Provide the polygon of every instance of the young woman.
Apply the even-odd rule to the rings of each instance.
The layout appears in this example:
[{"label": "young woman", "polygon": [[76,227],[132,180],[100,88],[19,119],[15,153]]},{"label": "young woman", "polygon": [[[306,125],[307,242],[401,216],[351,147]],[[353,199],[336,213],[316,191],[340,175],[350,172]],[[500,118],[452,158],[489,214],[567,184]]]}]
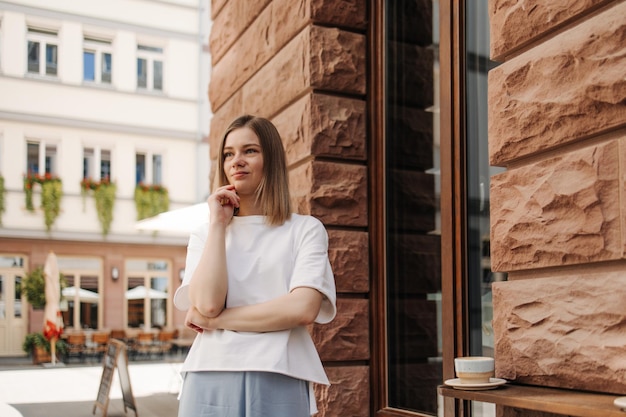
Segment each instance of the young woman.
[{"label": "young woman", "polygon": [[199,332],[183,365],[184,381],[180,398],[179,417],[213,416],[226,417],[305,417],[317,412],[312,383],[328,384],[327,377],[306,326],[314,322],[329,323],[336,314],[336,296],[334,279],[328,258],[328,236],[321,222],[313,217],[291,213],[285,153],[280,136],[272,123],[260,117],[242,116],[233,121],[222,138],[217,166],[220,185],[208,199],[210,213],[208,222],[190,235],[184,279],[173,300],[178,309],[187,310],[185,325]]}]

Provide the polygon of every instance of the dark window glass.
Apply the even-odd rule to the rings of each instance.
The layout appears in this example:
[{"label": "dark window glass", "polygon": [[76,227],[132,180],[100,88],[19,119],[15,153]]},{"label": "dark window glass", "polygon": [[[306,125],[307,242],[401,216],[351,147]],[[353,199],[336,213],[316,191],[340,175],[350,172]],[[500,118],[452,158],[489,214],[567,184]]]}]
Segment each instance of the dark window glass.
[{"label": "dark window glass", "polygon": [[28,61],[28,72],[33,73],[39,73],[40,58],[39,56],[40,42],[28,41],[28,49],[27,53]]},{"label": "dark window glass", "polygon": [[162,156],[160,155],[153,155],[153,183],[156,184],[162,184]]},{"label": "dark window glass", "polygon": [[144,154],[136,154],[136,182],[137,184],[141,183],[145,181],[146,167],[146,158]]},{"label": "dark window glass", "polygon": [[46,75],[57,75],[57,45],[46,45]]},{"label": "dark window glass", "polygon": [[102,56],[102,68],[101,79],[102,83],[111,83],[112,77],[112,55],[109,53],[103,53]]},{"label": "dark window glass", "polygon": [[103,179],[110,179],[111,177],[111,158],[110,151],[101,151],[100,172],[100,178]]},{"label": "dark window glass", "polygon": [[160,61],[154,61],[153,64],[154,73],[153,88],[155,90],[162,90],[163,88],[163,63]]},{"label": "dark window glass", "polygon": [[390,407],[437,415],[437,386],[442,380],[440,221],[439,198],[439,171],[438,100],[436,96],[438,77],[438,27],[432,22],[437,22],[437,2],[426,1],[398,0],[385,3],[386,22],[385,137],[386,230],[387,346],[387,394]]},{"label": "dark window glass", "polygon": [[39,170],[39,143],[32,142],[27,144],[27,172],[30,174],[38,174]]},{"label": "dark window glass", "polygon": [[143,88],[147,88],[147,63],[146,59],[138,58],[137,61],[137,83],[138,87]]}]

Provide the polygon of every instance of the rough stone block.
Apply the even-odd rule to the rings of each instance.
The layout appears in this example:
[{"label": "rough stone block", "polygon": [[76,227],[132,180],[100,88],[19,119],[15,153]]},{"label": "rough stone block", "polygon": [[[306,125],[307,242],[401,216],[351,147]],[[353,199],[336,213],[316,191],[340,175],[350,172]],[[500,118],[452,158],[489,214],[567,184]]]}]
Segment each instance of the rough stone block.
[{"label": "rough stone block", "polygon": [[217,16],[221,11],[225,4],[228,3],[228,0],[212,0],[211,3],[211,17],[214,21],[215,20]]},{"label": "rough stone block", "polygon": [[[365,94],[365,36],[333,29],[308,26],[284,47],[251,78],[240,89],[245,107],[237,112],[245,111],[249,113],[272,117],[288,104],[312,89],[321,89],[350,94]],[[221,112],[222,101],[237,89],[212,77],[209,97],[220,96],[220,100],[210,99],[216,114]],[[235,116],[231,114],[220,117],[230,118]]]},{"label": "rough stone block", "polygon": [[[287,155],[288,165],[295,165],[312,157],[322,156],[356,160],[366,160],[366,108],[365,101],[318,94],[310,94],[295,102],[280,113],[272,120],[281,134]],[[243,97],[239,90],[211,120],[211,131],[209,137],[211,162],[216,162],[219,143],[225,130],[235,117],[243,113]],[[268,116],[262,112],[259,116]]]},{"label": "rough stone block", "polygon": [[[619,164],[620,168],[619,177],[621,194],[620,197],[620,208],[622,221],[621,225],[626,225],[626,137],[619,140],[619,158],[620,162]],[[622,227],[621,235],[622,241],[622,256],[626,259],[626,227]]]},{"label": "rough stone block", "polygon": [[327,225],[333,225],[363,227],[367,226],[367,171],[365,166],[317,161],[311,161],[293,169],[290,173],[290,187],[295,212],[314,215]]},{"label": "rough stone block", "polygon": [[493,271],[510,271],[577,264],[622,259],[623,247],[621,239],[619,188],[618,140],[563,154],[493,176],[491,180],[491,266]]},{"label": "rough stone block", "polygon": [[540,47],[535,48],[509,61],[490,71],[488,97],[490,111],[488,128],[490,165],[506,166],[510,161],[549,150],[555,147],[623,126],[626,119],[626,79],[624,75],[624,55],[626,51],[626,3],[620,2],[605,12],[596,15],[579,25],[548,40]]},{"label": "rough stone block", "polygon": [[[213,108],[217,109],[258,70],[269,61],[276,52],[277,48],[274,31],[271,30],[272,7],[270,6],[259,14],[241,36],[220,55],[213,57],[211,76],[209,88],[209,99]],[[214,28],[212,32],[218,30]]]},{"label": "rough stone block", "polygon": [[310,50],[309,55],[311,87],[324,90],[336,91],[344,93],[365,95],[366,89],[366,44],[364,35],[354,33],[334,28],[310,26]]},{"label": "rough stone block", "polygon": [[209,45],[211,52],[211,58],[213,63],[217,63],[232,46],[243,33],[256,24],[254,21],[272,0],[258,0],[254,1],[244,0],[229,0],[220,5],[219,11],[210,10],[213,16],[212,26],[209,41]]},{"label": "rough stone block", "polygon": [[299,33],[281,49],[268,45],[256,50],[260,41],[274,42],[269,36],[255,35],[248,43],[252,46],[232,49],[220,62],[214,65],[209,90],[209,96],[214,112],[218,112],[224,104],[237,89],[241,89],[245,99],[247,112],[271,116],[306,90],[312,88],[351,94],[365,94],[366,55],[365,36],[336,29],[313,26],[308,26]]},{"label": "rough stone block", "polygon": [[365,30],[367,26],[367,2],[363,0],[310,0],[311,17],[315,23],[320,23],[330,26],[346,27]]},{"label": "rough stone block", "polygon": [[370,381],[369,376],[370,372],[368,366],[349,366],[335,367],[327,366],[326,370],[331,386],[315,385],[315,391],[319,413],[314,416],[319,417],[336,417],[359,416],[370,416]]},{"label": "rough stone block", "polygon": [[370,344],[369,335],[369,301],[365,299],[346,299],[338,298],[337,303],[337,315],[334,320],[327,324],[321,325],[311,325],[311,335],[323,361],[345,361],[366,360],[370,358],[369,348]]},{"label": "rough stone block", "polygon": [[342,293],[365,293],[369,292],[369,257],[368,234],[365,232],[338,230],[331,230],[328,232],[329,240],[329,257],[335,277],[337,292]]},{"label": "rough stone block", "polygon": [[288,107],[274,118],[274,122],[283,139],[287,155],[287,160],[289,165],[295,164],[312,156],[318,157],[322,156],[346,159],[365,160],[366,156],[366,101],[319,94],[308,94]]},{"label": "rough stone block", "polygon": [[493,283],[493,321],[496,367],[496,376],[521,383],[612,393],[622,395],[626,394],[626,339],[626,276],[620,271],[582,275],[571,274],[551,277],[498,282]]},{"label": "rough stone block", "polygon": [[505,55],[534,39],[539,37],[571,20],[576,19],[595,6],[607,2],[606,0],[519,0],[513,5],[505,0],[489,0],[489,7],[491,51],[492,59],[498,61],[503,60]]}]

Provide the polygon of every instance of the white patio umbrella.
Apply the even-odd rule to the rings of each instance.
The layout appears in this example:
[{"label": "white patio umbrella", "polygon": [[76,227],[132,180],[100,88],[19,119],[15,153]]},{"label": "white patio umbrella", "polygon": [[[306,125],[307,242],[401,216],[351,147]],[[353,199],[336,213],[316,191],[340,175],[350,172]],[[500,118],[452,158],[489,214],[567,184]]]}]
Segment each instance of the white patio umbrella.
[{"label": "white patio umbrella", "polygon": [[125,296],[127,300],[133,300],[144,299],[148,297],[151,299],[167,299],[169,295],[165,292],[150,288],[146,288],[145,286],[138,286],[133,288],[126,291]]},{"label": "white patio umbrella", "polygon": [[209,212],[209,208],[207,202],[203,202],[182,208],[176,209],[161,213],[153,217],[141,220],[136,222],[135,227],[138,230],[165,232],[183,235],[187,235],[197,227],[208,220]]},{"label": "white patio umbrella", "polygon": [[63,322],[60,307],[60,285],[58,263],[57,258],[54,252],[50,251],[46,259],[44,267],[46,302],[44,312],[44,326],[43,335],[50,341],[51,351],[51,357],[52,365],[56,365],[56,342],[62,333],[63,329]]},{"label": "white patio umbrella", "polygon": [[99,298],[98,293],[81,288],[76,289],[74,286],[70,286],[63,289],[62,294],[66,299],[73,300],[78,292],[78,297],[80,302],[88,302],[92,303],[94,302],[98,302]]}]

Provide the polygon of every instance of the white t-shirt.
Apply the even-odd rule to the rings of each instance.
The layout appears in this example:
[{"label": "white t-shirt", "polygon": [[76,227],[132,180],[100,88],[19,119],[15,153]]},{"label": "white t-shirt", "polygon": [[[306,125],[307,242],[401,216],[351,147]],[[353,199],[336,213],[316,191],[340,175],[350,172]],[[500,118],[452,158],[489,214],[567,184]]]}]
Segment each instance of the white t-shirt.
[{"label": "white t-shirt", "polygon": [[[290,219],[281,226],[267,226],[264,216],[248,216],[234,217],[227,228],[225,239],[228,276],[227,308],[261,303],[283,295],[298,287],[308,287],[316,289],[324,295],[320,311],[315,321],[323,324],[331,321],[336,316],[336,292],[334,278],[328,258],[328,238],[326,230],[320,221],[311,216],[292,214]],[[197,371],[261,371],[274,372],[300,379],[328,385],[328,380],[313,342],[305,326],[289,330],[270,332],[238,332],[226,330],[206,331],[197,336],[182,367],[182,372]],[[209,227],[208,222],[192,233],[189,240],[184,280],[173,297],[177,309],[186,310],[190,307],[189,284],[200,259],[207,237]]]}]

